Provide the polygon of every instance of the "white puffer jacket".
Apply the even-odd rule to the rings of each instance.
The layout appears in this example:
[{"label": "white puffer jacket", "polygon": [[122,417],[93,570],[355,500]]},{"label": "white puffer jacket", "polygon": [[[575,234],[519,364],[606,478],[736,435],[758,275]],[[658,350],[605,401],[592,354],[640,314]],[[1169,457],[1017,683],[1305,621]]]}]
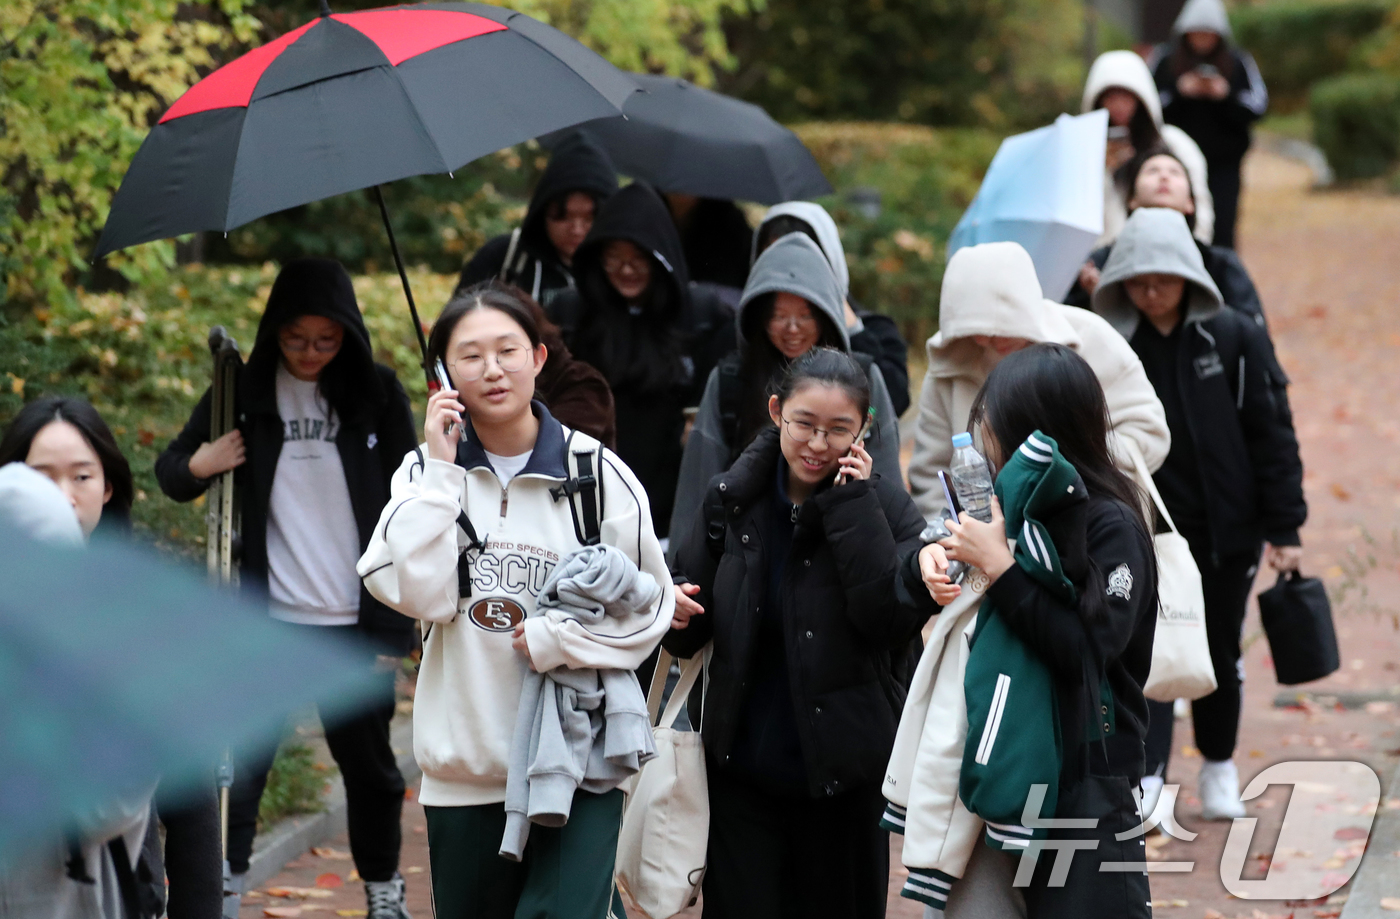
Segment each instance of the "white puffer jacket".
[{"label": "white puffer jacket", "polygon": [[1073,349],[1089,363],[1104,389],[1111,420],[1111,446],[1121,468],[1132,471],[1132,457],[1116,444],[1120,438],[1133,441],[1153,472],[1164,462],[1170,447],[1170,434],[1161,404],[1134,351],[1114,328],[1092,312],[1044,300],[1031,258],[1018,243],[999,242],[963,248],[950,259],[943,280],[940,313],[940,331],[927,341],[928,370],[920,393],[913,454],[908,469],[911,495],[927,520],[941,519],[945,507],[936,473],[947,469],[952,457],[951,435],[965,431],[973,400],[991,369],[987,351],[972,338],[978,335],[1008,337],[1062,344]]},{"label": "white puffer jacket", "polygon": [[[1196,207],[1194,236],[1208,245],[1213,240],[1214,218],[1213,198],[1209,189],[1207,163],[1197,143],[1180,128],[1164,123],[1160,95],[1146,62],[1133,51],[1120,50],[1103,53],[1094,63],[1087,78],[1081,105],[1083,112],[1093,111],[1102,93],[1111,88],[1122,88],[1134,94],[1151,115],[1166,146],[1186,167]],[[1127,217],[1127,205],[1110,172],[1106,170],[1104,230],[1095,247],[1109,244],[1117,237]]]}]

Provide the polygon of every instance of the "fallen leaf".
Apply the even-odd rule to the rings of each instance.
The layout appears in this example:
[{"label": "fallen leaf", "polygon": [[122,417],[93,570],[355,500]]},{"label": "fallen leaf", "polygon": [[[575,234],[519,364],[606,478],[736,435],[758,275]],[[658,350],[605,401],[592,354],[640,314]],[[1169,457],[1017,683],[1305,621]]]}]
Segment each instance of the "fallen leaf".
[{"label": "fallen leaf", "polygon": [[1360,840],[1368,838],[1369,833],[1366,829],[1358,827],[1344,827],[1337,830],[1334,834],[1334,839],[1341,840]]},{"label": "fallen leaf", "polygon": [[1226,919],[1225,915],[1214,909],[1207,909],[1203,915],[1203,919]]},{"label": "fallen leaf", "polygon": [[361,880],[360,876],[357,869],[352,869],[346,880],[350,882],[357,882]]},{"label": "fallen leaf", "polygon": [[1348,501],[1351,497],[1351,492],[1341,484],[1333,482],[1330,486],[1330,490],[1337,499],[1343,501]]},{"label": "fallen leaf", "polygon": [[1161,908],[1178,908],[1189,906],[1189,901],[1182,899],[1160,899],[1151,901],[1151,905],[1154,909]]},{"label": "fallen leaf", "polygon": [[426,870],[420,866],[410,866],[405,869],[405,873],[412,874],[422,873]]},{"label": "fallen leaf", "polygon": [[335,911],[337,915],[343,917],[360,917],[367,916],[367,910],[363,909],[339,909]]},{"label": "fallen leaf", "polygon": [[1345,863],[1343,859],[1335,857],[1327,859],[1323,862],[1322,867],[1325,869],[1338,869],[1343,867]]},{"label": "fallen leaf", "polygon": [[1385,897],[1380,900],[1380,905],[1381,909],[1389,911],[1396,911],[1400,912],[1400,897]]},{"label": "fallen leaf", "polygon": [[313,847],[310,852],[317,857],[333,860],[349,860],[351,856],[350,852],[336,849],[332,847]]},{"label": "fallen leaf", "polygon": [[301,915],[302,910],[301,907],[265,907],[263,911],[264,916],[274,919],[293,919]]},{"label": "fallen leaf", "polygon": [[314,883],[317,888],[338,888],[342,886],[344,882],[339,874],[332,873],[323,873],[316,878]]},{"label": "fallen leaf", "polygon": [[1323,909],[1315,909],[1313,914],[1316,919],[1338,919],[1341,915],[1341,908],[1325,908]]}]

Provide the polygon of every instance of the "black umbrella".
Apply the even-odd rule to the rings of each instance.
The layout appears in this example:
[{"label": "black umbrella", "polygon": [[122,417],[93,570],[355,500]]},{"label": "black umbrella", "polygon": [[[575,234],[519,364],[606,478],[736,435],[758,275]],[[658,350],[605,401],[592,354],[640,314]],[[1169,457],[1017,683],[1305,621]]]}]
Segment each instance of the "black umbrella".
[{"label": "black umbrella", "polygon": [[373,698],[377,683],[368,664],[373,654],[336,637],[317,638],[279,625],[266,614],[206,585],[204,578],[132,545],[96,542],[87,550],[49,547],[17,536],[8,526],[0,535],[0,777],[0,859],[56,831],[85,812],[151,786],[157,776],[178,788],[209,779],[210,770],[228,743],[274,742],[289,710],[316,699],[338,697],[346,711]]},{"label": "black umbrella", "polygon": [[637,85],[625,74],[571,38],[520,13],[475,3],[425,3],[333,15],[323,0],[321,17],[232,61],[196,84],[171,106],[137,152],[114,200],[94,257],[135,244],[197,231],[226,231],[267,214],[353,190],[374,187],[422,347],[424,339],[379,185],[408,176],[452,171],[481,156],[550,131],[617,112]]},{"label": "black umbrella", "polygon": [[809,150],[793,132],[770,117],[762,108],[671,77],[631,74],[632,79],[645,91],[625,101],[623,117],[610,116],[579,126],[605,147],[619,170],[625,174],[648,182],[665,191],[682,192],[702,197],[743,200],[767,204],[818,197],[834,192]]}]

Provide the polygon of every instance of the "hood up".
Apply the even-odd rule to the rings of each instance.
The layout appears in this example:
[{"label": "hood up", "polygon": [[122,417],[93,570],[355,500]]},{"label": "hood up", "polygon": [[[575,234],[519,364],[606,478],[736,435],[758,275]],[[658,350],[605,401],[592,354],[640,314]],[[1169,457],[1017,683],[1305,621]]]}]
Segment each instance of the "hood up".
[{"label": "hood up", "polygon": [[1126,279],[1149,273],[1176,275],[1188,281],[1185,322],[1200,322],[1214,317],[1222,308],[1222,298],[1216,285],[1205,269],[1200,251],[1183,216],[1178,211],[1162,208],[1140,208],[1129,217],[1115,243],[1092,299],[1092,308],[1126,338],[1131,338],[1142,316],[1122,286]]},{"label": "hood up", "polygon": [[843,300],[849,297],[849,269],[837,226],[828,212],[820,205],[812,202],[794,201],[776,205],[768,210],[754,233],[750,261],[751,266],[758,258],[758,244],[765,225],[776,217],[787,216],[803,221],[811,228],[836,278]]},{"label": "hood up", "polygon": [[533,193],[522,227],[521,238],[530,252],[550,258],[556,257],[545,228],[546,209],[551,202],[565,193],[581,191],[593,196],[600,204],[617,191],[618,185],[615,167],[605,150],[586,134],[580,132],[569,135],[553,149],[550,161]]},{"label": "hood up", "polygon": [[760,255],[751,270],[740,301],[737,328],[740,348],[764,333],[757,325],[760,305],[766,302],[766,294],[786,292],[802,297],[838,332],[843,350],[850,351],[850,343],[844,320],[844,300],[825,253],[804,233],[789,233],[779,239]]},{"label": "hood up", "polygon": [[1147,109],[1159,130],[1163,124],[1161,100],[1152,75],[1144,59],[1133,51],[1119,50],[1104,53],[1095,60],[1087,77],[1081,103],[1081,111],[1087,113],[1094,109],[1099,97],[1110,88],[1121,88],[1133,93]]},{"label": "hood up", "polygon": [[[594,272],[602,272],[602,252],[609,240],[627,240],[652,256],[662,269],[664,281],[671,286],[676,302],[684,307],[689,301],[689,277],[680,237],[665,202],[651,186],[641,182],[634,182],[613,195],[598,211],[588,235],[575,253],[574,264],[576,275],[581,278]],[[653,284],[659,279],[653,274]],[[680,319],[680,311],[675,318]]]},{"label": "hood up", "polygon": [[344,327],[342,349],[322,373],[322,389],[339,415],[346,417],[383,404],[388,398],[375,367],[370,338],[357,302],[351,278],[339,261],[323,258],[303,258],[288,262],[277,276],[258,327],[255,343],[242,378],[243,394],[249,406],[276,412],[276,368],[282,357],[277,335],[283,326],[306,314],[331,319]]},{"label": "hood up", "polygon": [[81,547],[85,544],[81,527],[71,504],[58,486],[46,476],[22,462],[15,461],[0,467],[0,524],[6,530],[23,538],[61,547]]},{"label": "hood up", "polygon": [[1234,40],[1227,10],[1221,0],[1188,0],[1172,26],[1172,36],[1181,36],[1187,32],[1198,31],[1213,32],[1228,42]]},{"label": "hood up", "polygon": [[1022,246],[1013,242],[993,242],[961,248],[954,253],[945,270],[940,297],[939,331],[929,341],[930,361],[943,357],[960,364],[957,353],[971,345],[980,353],[981,348],[966,340],[978,335],[1024,339],[1032,342],[1077,343],[1075,332],[1061,316],[1057,304],[1045,299],[1032,259]]}]

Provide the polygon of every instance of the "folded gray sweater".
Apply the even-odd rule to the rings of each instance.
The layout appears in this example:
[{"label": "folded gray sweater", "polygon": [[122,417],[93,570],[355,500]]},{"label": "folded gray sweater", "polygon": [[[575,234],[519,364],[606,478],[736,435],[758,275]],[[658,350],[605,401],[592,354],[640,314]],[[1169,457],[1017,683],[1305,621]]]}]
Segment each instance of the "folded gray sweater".
[{"label": "folded gray sweater", "polygon": [[[656,754],[644,695],[633,670],[570,669],[559,667],[545,673],[529,673],[523,685],[510,754],[505,807],[507,820],[499,855],[514,861],[521,860],[531,823],[557,827],[567,823],[575,790],[599,794],[616,788]],[[585,547],[560,561],[546,582],[532,616],[560,610],[586,624],[598,623],[605,616],[623,616],[653,607],[662,589],[651,575],[641,571],[623,552],[609,545]]]}]

